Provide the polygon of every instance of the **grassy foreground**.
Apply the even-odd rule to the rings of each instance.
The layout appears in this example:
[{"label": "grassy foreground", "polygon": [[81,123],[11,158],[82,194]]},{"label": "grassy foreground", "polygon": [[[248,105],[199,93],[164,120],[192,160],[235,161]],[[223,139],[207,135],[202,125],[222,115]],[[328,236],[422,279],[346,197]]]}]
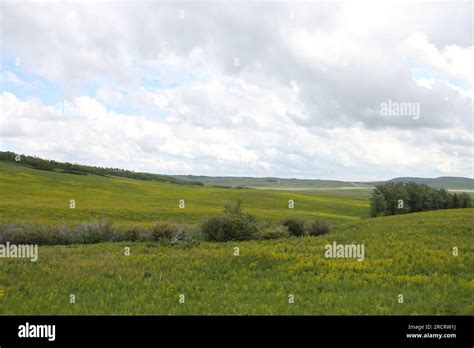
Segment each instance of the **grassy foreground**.
[{"label": "grassy foreground", "polygon": [[[39,260],[35,263],[25,259],[0,259],[0,287],[5,291],[0,300],[0,314],[67,314],[165,314],[226,314],[277,314],[372,314],[447,315],[474,314],[474,281],[472,277],[474,266],[474,209],[458,209],[367,219],[338,225],[330,234],[318,237],[292,238],[283,240],[221,243],[203,243],[194,247],[162,246],[154,244],[132,243],[62,246],[39,246]],[[362,263],[352,259],[330,259],[324,257],[324,245],[334,242],[341,243],[363,243],[365,247],[365,259]],[[124,247],[131,247],[131,256],[124,256]],[[76,304],[69,304],[70,294],[76,295]],[[240,256],[234,256],[234,246],[240,247]],[[458,246],[459,255],[454,257],[451,249]],[[397,303],[399,293],[404,296],[404,304]],[[293,294],[296,302],[289,304],[288,295]],[[179,294],[184,294],[184,303],[179,302]]]}]

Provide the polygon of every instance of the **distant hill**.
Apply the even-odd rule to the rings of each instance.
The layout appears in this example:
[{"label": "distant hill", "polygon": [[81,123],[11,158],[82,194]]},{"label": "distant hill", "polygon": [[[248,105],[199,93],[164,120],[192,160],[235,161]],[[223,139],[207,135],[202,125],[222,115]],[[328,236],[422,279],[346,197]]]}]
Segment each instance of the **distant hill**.
[{"label": "distant hill", "polygon": [[447,177],[430,178],[410,177],[400,177],[389,180],[384,182],[371,183],[375,185],[390,182],[396,183],[399,182],[407,183],[408,182],[414,182],[420,184],[425,184],[432,187],[437,188],[458,189],[462,190],[463,189],[474,190],[474,179],[467,178],[463,177]]},{"label": "distant hill", "polygon": [[342,181],[332,180],[306,179],[267,177],[262,178],[250,177],[217,177],[205,176],[183,175],[175,175],[174,177],[181,180],[200,182],[207,186],[239,187],[257,187],[280,188],[301,188],[303,187],[308,189],[315,188],[330,188],[345,187],[349,186],[356,187],[357,184]]},{"label": "distant hill", "polygon": [[126,177],[140,180],[165,182],[184,185],[208,186],[232,188],[262,188],[288,190],[305,190],[309,191],[316,190],[329,190],[362,191],[371,192],[374,186],[390,182],[413,182],[437,188],[444,188],[454,190],[474,190],[474,179],[462,177],[442,177],[434,178],[400,177],[385,181],[369,182],[356,182],[333,180],[306,179],[268,177],[259,178],[255,177],[235,177],[183,175],[169,175],[137,172],[116,168],[108,168],[48,160],[33,156],[21,155],[21,161],[16,161],[17,154],[10,152],[0,152],[0,160],[36,169],[79,175],[90,175]]},{"label": "distant hill", "polygon": [[63,162],[59,162],[52,160],[43,159],[35,156],[19,155],[12,152],[4,152],[0,151],[0,161],[13,163],[17,165],[45,171],[49,171],[77,175],[96,175],[108,177],[122,177],[135,179],[139,180],[165,182],[184,185],[193,185],[202,186],[203,184],[199,182],[185,181],[180,180],[172,176],[166,175],[147,173],[143,173],[117,168],[109,168],[93,166],[89,166],[75,163]]},{"label": "distant hill", "polygon": [[265,188],[280,189],[301,189],[310,190],[333,189],[371,189],[376,185],[383,184],[389,182],[414,182],[420,184],[424,184],[436,188],[442,188],[458,190],[474,190],[474,179],[462,177],[416,178],[418,177],[400,177],[385,181],[369,182],[355,182],[331,180],[305,179],[292,179],[272,177],[257,178],[253,177],[216,177],[204,176],[182,175],[175,176],[175,178],[185,181],[201,182],[206,186],[239,187]]}]

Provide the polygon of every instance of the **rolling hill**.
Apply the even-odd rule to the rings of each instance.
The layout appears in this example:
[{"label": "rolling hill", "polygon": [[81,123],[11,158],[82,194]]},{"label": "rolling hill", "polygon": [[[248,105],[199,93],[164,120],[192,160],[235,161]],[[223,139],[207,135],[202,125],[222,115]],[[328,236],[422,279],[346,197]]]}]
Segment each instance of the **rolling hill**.
[{"label": "rolling hill", "polygon": [[401,177],[383,181],[365,182],[310,179],[306,179],[267,177],[263,178],[247,177],[217,177],[184,175],[175,175],[174,177],[180,180],[190,182],[199,182],[207,186],[245,187],[260,188],[266,188],[286,190],[315,190],[338,189],[371,189],[376,185],[392,182],[414,182],[420,184],[425,184],[432,187],[459,190],[474,190],[474,179],[459,177],[446,177],[430,178],[408,177]]},{"label": "rolling hill", "polygon": [[[94,175],[79,175],[34,169],[9,162],[0,162],[0,222],[52,224],[59,223],[77,224],[82,221],[107,218],[119,225],[149,225],[160,219],[197,225],[204,217],[220,213],[224,204],[243,197],[245,209],[261,219],[280,219],[290,216],[321,217],[333,224],[333,230],[324,236],[258,241],[216,243],[202,242],[195,245],[166,246],[154,243],[131,242],[59,246],[39,246],[39,259],[35,263],[22,259],[0,259],[0,314],[126,315],[175,314],[269,315],[274,314],[348,314],[474,315],[474,283],[472,279],[474,264],[474,209],[444,210],[368,219],[368,200],[364,199],[294,191],[219,188]],[[365,245],[364,262],[353,259],[325,258],[325,246],[333,243]],[[295,209],[287,209],[288,199],[295,199]],[[185,209],[177,208],[180,198],[186,201]],[[77,298],[75,305],[69,303],[70,293]],[[124,256],[124,247],[131,248],[130,256]],[[76,209],[70,209],[70,199],[75,199]],[[234,256],[234,247],[240,247],[240,256]],[[180,294],[186,296],[185,304],[178,301]],[[288,295],[294,295],[295,303],[288,303]],[[397,301],[400,294],[404,297],[403,305]],[[459,254],[453,255],[453,248],[457,248]]]},{"label": "rolling hill", "polygon": [[185,185],[201,185],[221,187],[244,188],[265,188],[283,190],[311,191],[316,190],[372,190],[375,185],[391,182],[413,182],[439,188],[470,191],[474,190],[474,179],[461,177],[441,177],[435,178],[401,177],[383,181],[366,182],[330,180],[265,177],[261,178],[255,177],[219,177],[188,175],[170,175],[150,173],[135,172],[118,168],[108,168],[48,160],[37,157],[25,155],[20,155],[21,161],[16,161],[17,154],[8,151],[4,152],[0,151],[0,161],[9,162],[14,164],[42,170],[81,175],[96,175],[108,177],[112,176],[130,178],[147,181],[154,181]]},{"label": "rolling hill", "polygon": [[[172,183],[139,180],[128,178],[91,175],[78,175],[33,169],[13,163],[0,161],[0,189],[2,193],[0,200],[0,221],[7,222],[69,223],[74,224],[95,219],[108,218],[120,225],[146,225],[161,220],[192,224],[198,223],[206,217],[220,213],[225,204],[243,198],[245,210],[254,214],[261,219],[280,219],[290,216],[319,216],[335,224],[361,218],[368,215],[368,202],[364,199],[309,194],[302,192],[285,192],[266,190],[220,188],[189,185],[179,185]],[[289,199],[295,200],[295,209],[288,209]],[[185,209],[179,209],[179,200],[185,200]],[[74,200],[76,208],[70,209],[70,200]]]}]

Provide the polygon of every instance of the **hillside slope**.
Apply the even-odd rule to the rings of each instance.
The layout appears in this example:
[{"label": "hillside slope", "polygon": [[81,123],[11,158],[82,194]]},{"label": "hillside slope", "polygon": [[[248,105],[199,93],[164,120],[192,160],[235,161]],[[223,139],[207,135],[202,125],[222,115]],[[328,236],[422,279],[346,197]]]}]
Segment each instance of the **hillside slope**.
[{"label": "hillside slope", "polygon": [[[368,215],[368,201],[362,199],[314,195],[296,192],[281,192],[266,190],[217,188],[211,187],[180,185],[159,182],[91,175],[76,175],[39,170],[0,161],[0,222],[76,223],[95,219],[108,218],[117,224],[150,224],[161,219],[184,223],[196,223],[208,216],[220,213],[225,204],[240,198],[244,200],[244,209],[263,219],[278,219],[290,216],[319,216],[335,224],[361,218]],[[295,209],[288,209],[288,202],[292,198],[295,202]],[[179,200],[185,200],[185,209],[179,209]],[[75,209],[70,209],[70,200],[75,200]]]}]

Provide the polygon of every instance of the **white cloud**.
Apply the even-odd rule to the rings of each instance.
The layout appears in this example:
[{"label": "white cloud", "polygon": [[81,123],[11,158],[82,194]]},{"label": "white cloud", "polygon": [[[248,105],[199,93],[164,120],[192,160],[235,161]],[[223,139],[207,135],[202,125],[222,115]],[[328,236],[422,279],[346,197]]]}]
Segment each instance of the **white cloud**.
[{"label": "white cloud", "polygon": [[429,42],[425,34],[421,33],[414,33],[408,38],[404,44],[406,48],[407,56],[419,62],[435,72],[440,72],[452,78],[468,81],[474,87],[474,68],[472,63],[474,60],[474,46],[467,47],[463,47],[456,45],[451,45],[447,46],[442,49],[438,49],[435,45]]},{"label": "white cloud", "polygon": [[[38,75],[63,90],[66,100],[59,105],[40,101],[41,92],[29,88],[27,98],[6,90],[1,97],[1,135],[3,148],[77,162],[124,167],[144,171],[217,175],[268,175],[313,177],[354,180],[390,178],[400,173],[404,175],[435,176],[442,174],[471,176],[473,76],[472,65],[474,50],[469,32],[473,20],[469,3],[400,4],[373,2],[350,2],[301,4],[263,3],[213,4],[139,2],[141,3],[42,3],[1,4],[2,53],[12,57],[22,57],[22,73]],[[380,104],[387,101],[420,103],[421,119],[380,116]],[[24,82],[10,70],[3,70],[0,79],[21,86]],[[177,13],[185,9],[185,18],[180,20]],[[235,56],[239,58],[239,67],[233,66]],[[293,9],[294,19],[289,18],[288,9]]]}]

